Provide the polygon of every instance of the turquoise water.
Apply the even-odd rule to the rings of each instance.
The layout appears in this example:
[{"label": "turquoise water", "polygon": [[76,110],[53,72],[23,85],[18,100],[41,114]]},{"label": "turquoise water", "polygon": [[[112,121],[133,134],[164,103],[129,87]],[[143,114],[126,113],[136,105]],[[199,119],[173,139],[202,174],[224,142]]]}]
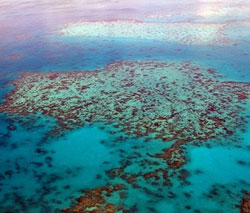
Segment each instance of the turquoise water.
[{"label": "turquoise water", "polygon": [[[184,149],[186,162],[181,168],[176,170],[169,167],[165,160],[152,158],[148,153],[155,155],[172,146],[175,141],[163,143],[160,139],[153,139],[149,142],[144,138],[128,136],[123,132],[112,134],[116,129],[110,124],[103,122],[80,126],[56,136],[50,133],[57,124],[55,118],[38,114],[23,115],[0,113],[0,213],[15,212],[21,213],[52,212],[59,212],[76,204],[76,199],[83,195],[82,190],[91,189],[117,184],[126,184],[125,196],[112,195],[107,202],[124,206],[130,212],[157,212],[161,213],[198,212],[218,212],[233,213],[240,212],[240,206],[245,193],[250,191],[250,132],[249,119],[250,113],[246,110],[245,114],[244,133],[237,130],[238,136],[235,140],[224,138],[214,139],[208,142],[201,142],[199,146],[188,144]],[[13,90],[12,80],[20,78],[21,73],[69,72],[101,69],[113,62],[131,60],[191,61],[207,67],[216,69],[221,81],[250,82],[250,65],[249,14],[246,10],[250,7],[245,0],[235,3],[231,1],[205,1],[192,0],[181,3],[173,3],[169,1],[146,2],[139,1],[135,4],[130,1],[105,2],[99,1],[49,2],[45,1],[38,4],[34,1],[18,2],[13,0],[0,2],[0,103],[4,103],[6,95]],[[116,19],[132,19],[168,23],[199,22],[232,24],[224,33],[235,41],[230,45],[186,45],[174,42],[135,38],[91,37],[74,36],[70,37],[60,36],[56,31],[66,24],[77,21]],[[164,184],[163,176],[151,182],[138,176],[136,182],[140,187],[133,186],[122,179],[108,174],[111,169],[123,167],[127,174],[140,174],[163,168],[167,170],[171,184]],[[187,173],[185,179],[177,178],[182,170]],[[242,11],[241,17],[235,11]],[[201,15],[211,13],[210,17]],[[228,8],[224,14],[223,7]],[[216,14],[217,9],[222,13]],[[244,107],[248,109],[249,103]]]},{"label": "turquoise water", "polygon": [[[113,147],[107,147],[100,143],[104,140],[108,140],[110,136],[104,131],[97,127],[86,127],[73,131],[73,132],[52,141],[45,139],[48,131],[50,120],[40,118],[36,123],[26,124],[24,128],[20,125],[15,125],[16,130],[11,132],[2,128],[1,157],[1,198],[0,196],[1,203],[6,209],[13,208],[13,199],[16,200],[15,206],[13,211],[35,212],[44,211],[49,208],[56,209],[61,209],[70,205],[71,200],[71,196],[79,196],[81,188],[88,188],[90,185],[96,187],[104,183],[101,181],[96,181],[97,176],[103,174],[105,170],[118,166],[120,159],[119,155]],[[0,127],[3,127],[9,124],[4,119]],[[22,203],[22,199],[27,202]]]}]

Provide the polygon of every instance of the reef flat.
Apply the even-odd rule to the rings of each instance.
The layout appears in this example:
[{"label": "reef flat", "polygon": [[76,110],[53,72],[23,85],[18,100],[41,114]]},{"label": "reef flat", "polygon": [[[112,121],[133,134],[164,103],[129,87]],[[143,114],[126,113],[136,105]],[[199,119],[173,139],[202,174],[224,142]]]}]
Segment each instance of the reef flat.
[{"label": "reef flat", "polygon": [[[187,146],[208,146],[213,145],[213,139],[217,142],[221,140],[229,144],[236,143],[242,133],[246,131],[247,115],[244,111],[249,108],[250,90],[250,84],[223,80],[216,70],[187,61],[183,62],[177,61],[164,62],[160,61],[119,61],[111,64],[100,70],[57,73],[25,73],[11,83],[16,87],[7,96],[4,103],[0,107],[0,112],[15,116],[23,115],[42,114],[53,118],[58,122],[49,133],[51,137],[56,137],[67,131],[96,123],[101,125],[101,128],[112,127],[107,129],[114,138],[109,140],[104,140],[103,145],[118,147],[132,143],[128,140],[143,139],[143,142],[133,142],[132,151],[127,153],[126,148],[119,149],[122,160],[120,166],[107,170],[103,175],[107,185],[100,188],[83,191],[83,194],[71,208],[63,210],[66,212],[88,212],[93,209],[103,212],[118,212],[126,209],[130,212],[142,211],[146,204],[149,210],[154,205],[146,202],[152,197],[163,199],[168,192],[168,199],[174,199],[173,189],[181,185],[188,185],[189,171],[183,168],[187,160]],[[148,197],[145,201],[137,205],[138,197],[134,197],[135,192]],[[182,210],[192,208],[189,206],[181,206]],[[188,198],[192,195],[187,193],[184,197]]]},{"label": "reef flat", "polygon": [[111,37],[126,38],[136,38],[145,39],[160,40],[188,45],[224,45],[230,42],[229,41],[224,32],[226,24],[216,23],[193,23],[189,22],[179,23],[174,23],[144,22],[136,20],[117,20],[105,21],[101,21],[79,22],[66,24],[63,28],[58,31],[65,36],[73,36],[96,37],[106,37],[113,38]]}]

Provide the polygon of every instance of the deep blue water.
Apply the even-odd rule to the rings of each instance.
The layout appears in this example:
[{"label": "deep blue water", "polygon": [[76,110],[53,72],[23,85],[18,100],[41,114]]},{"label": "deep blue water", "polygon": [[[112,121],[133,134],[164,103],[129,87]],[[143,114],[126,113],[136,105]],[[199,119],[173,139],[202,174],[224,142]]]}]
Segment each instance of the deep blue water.
[{"label": "deep blue water", "polygon": [[[226,46],[222,47],[210,46],[189,46],[172,43],[148,40],[132,39],[88,38],[60,38],[51,36],[47,39],[32,40],[28,42],[8,46],[3,48],[4,53],[2,57],[10,55],[14,53],[22,55],[24,57],[15,61],[7,61],[0,64],[1,69],[9,73],[40,71],[59,71],[90,70],[99,69],[112,62],[124,60],[147,60],[151,59],[156,60],[188,60],[197,62],[216,69],[227,78],[238,81],[250,81],[250,79],[245,77],[249,75],[250,43],[242,42],[237,46]],[[53,58],[50,57],[52,54]]]}]

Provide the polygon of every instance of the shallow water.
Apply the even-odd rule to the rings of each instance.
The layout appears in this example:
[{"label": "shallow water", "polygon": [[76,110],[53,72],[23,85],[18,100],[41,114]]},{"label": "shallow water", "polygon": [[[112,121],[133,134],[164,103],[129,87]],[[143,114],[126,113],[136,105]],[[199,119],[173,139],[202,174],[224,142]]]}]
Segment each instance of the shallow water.
[{"label": "shallow water", "polygon": [[246,0],[236,1],[227,0],[219,1],[188,0],[184,2],[160,1],[91,1],[87,0],[73,1],[20,1],[0,1],[0,166],[0,212],[90,212],[95,209],[101,212],[177,212],[248,212],[250,208],[249,192],[250,188],[250,54],[250,5]]}]

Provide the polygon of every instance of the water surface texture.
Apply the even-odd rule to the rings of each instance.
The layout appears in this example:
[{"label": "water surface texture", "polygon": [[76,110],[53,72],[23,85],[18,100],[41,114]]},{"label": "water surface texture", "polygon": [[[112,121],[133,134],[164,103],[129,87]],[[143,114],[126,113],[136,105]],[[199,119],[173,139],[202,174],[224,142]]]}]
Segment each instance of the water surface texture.
[{"label": "water surface texture", "polygon": [[106,1],[88,0],[33,1],[1,0],[0,5],[0,205],[0,213],[51,213],[55,212],[130,213],[180,213],[184,212],[201,213],[250,213],[250,3],[246,0],[189,0],[183,1],[161,0],[110,0]]}]

